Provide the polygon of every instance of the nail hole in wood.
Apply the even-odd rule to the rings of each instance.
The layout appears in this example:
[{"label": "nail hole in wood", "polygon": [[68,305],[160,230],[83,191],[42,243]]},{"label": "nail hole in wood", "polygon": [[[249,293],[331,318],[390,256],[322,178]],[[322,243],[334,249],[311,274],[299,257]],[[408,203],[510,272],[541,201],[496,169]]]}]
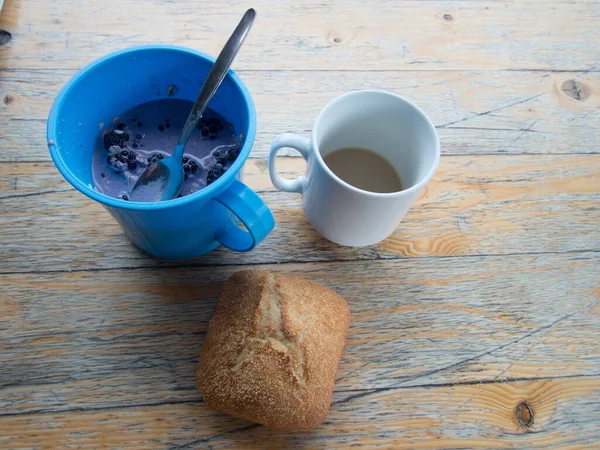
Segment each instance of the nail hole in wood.
[{"label": "nail hole in wood", "polygon": [[523,427],[530,428],[534,423],[534,414],[533,409],[527,401],[523,401],[517,405],[515,412],[518,423]]},{"label": "nail hole in wood", "polygon": [[451,21],[453,20],[453,16],[450,14],[444,14],[443,18],[445,18],[443,19],[447,21]]},{"label": "nail hole in wood", "polygon": [[1,46],[5,45],[10,42],[12,38],[12,34],[9,32],[5,30],[0,30],[0,46]]},{"label": "nail hole in wood", "polygon": [[4,97],[3,102],[5,105],[9,105],[15,101],[14,96],[10,94],[8,94]]},{"label": "nail hole in wood", "polygon": [[342,40],[338,37],[336,37],[332,40],[336,43],[340,43],[341,41]]},{"label": "nail hole in wood", "polygon": [[572,98],[578,101],[582,101],[586,99],[590,96],[590,90],[588,86],[581,82],[574,79],[570,79],[563,82],[561,86],[561,90],[567,95]]}]

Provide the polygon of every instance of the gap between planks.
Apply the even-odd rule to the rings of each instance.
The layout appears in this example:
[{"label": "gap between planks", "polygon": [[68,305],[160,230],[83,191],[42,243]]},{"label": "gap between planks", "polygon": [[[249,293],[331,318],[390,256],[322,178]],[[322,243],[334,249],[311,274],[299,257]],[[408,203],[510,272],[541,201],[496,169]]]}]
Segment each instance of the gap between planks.
[{"label": "gap between planks", "polygon": [[497,258],[506,258],[524,256],[565,255],[588,254],[600,254],[600,249],[585,249],[565,251],[529,252],[516,252],[501,254],[474,254],[452,255],[440,255],[409,257],[389,257],[345,259],[301,260],[291,260],[267,262],[225,263],[221,264],[212,262],[203,264],[202,263],[178,264],[159,266],[128,266],[116,268],[61,269],[57,270],[23,271],[0,271],[0,275],[8,276],[13,275],[23,275],[28,274],[35,275],[71,273],[86,273],[119,271],[157,271],[175,269],[200,269],[237,267],[241,269],[245,267],[294,265],[321,264],[330,264],[343,263],[347,265],[376,261],[410,263],[421,260],[458,259],[470,258],[474,259]]},{"label": "gap between planks", "polygon": [[[536,382],[555,380],[574,380],[600,377],[600,373],[596,374],[531,377],[470,381],[450,383],[435,383],[411,385],[403,385],[366,389],[342,389],[334,391],[339,394],[342,393],[354,394],[339,400],[332,402],[332,406],[349,402],[356,399],[363,398],[380,393],[402,390],[415,389],[431,389],[464,386],[491,385],[496,384]],[[52,414],[62,414],[66,413],[100,411],[122,410],[136,408],[148,408],[172,405],[204,403],[202,399],[191,400],[171,401],[151,403],[145,403],[116,406],[81,408],[69,408],[47,411],[43,410],[13,413],[0,413],[0,418]],[[257,423],[256,426],[262,426]]]}]

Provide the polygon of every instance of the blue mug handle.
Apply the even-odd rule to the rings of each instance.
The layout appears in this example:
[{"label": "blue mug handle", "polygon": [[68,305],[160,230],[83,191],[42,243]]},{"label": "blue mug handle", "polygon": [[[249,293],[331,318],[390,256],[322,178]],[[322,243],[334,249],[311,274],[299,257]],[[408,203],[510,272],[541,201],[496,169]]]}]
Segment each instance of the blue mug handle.
[{"label": "blue mug handle", "polygon": [[238,217],[245,226],[248,231],[241,228],[233,222],[229,222],[229,225],[216,234],[216,238],[221,244],[233,251],[246,252],[251,250],[265,238],[275,226],[274,216],[268,207],[257,194],[243,183],[236,179],[228,188],[216,197],[216,200]]}]

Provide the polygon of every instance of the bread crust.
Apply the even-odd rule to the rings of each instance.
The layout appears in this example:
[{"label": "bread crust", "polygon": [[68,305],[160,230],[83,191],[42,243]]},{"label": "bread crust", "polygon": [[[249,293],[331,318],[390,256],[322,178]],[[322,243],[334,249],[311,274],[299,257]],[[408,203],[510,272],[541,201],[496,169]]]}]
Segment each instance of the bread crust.
[{"label": "bread crust", "polygon": [[344,299],[337,293],[316,283],[295,276],[269,273],[257,270],[245,270],[235,274],[226,282],[209,325],[197,372],[199,389],[206,403],[215,409],[275,428],[289,430],[309,430],[320,424],[326,417],[331,401],[336,373],[345,343],[350,322],[350,312]]}]

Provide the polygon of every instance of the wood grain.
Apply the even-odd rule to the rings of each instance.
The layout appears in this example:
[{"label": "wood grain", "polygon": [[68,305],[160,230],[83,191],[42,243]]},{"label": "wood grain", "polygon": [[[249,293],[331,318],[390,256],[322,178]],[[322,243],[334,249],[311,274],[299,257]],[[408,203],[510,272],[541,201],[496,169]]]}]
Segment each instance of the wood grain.
[{"label": "wood grain", "polygon": [[[600,326],[600,252],[580,254],[503,257],[431,258],[414,265],[407,261],[389,261],[276,265],[259,268],[304,276],[338,291],[350,304],[352,323],[336,384],[337,391],[500,380],[600,374],[600,347],[596,344]],[[11,274],[0,276],[3,292],[0,305],[6,313],[0,322],[6,333],[0,352],[4,363],[0,378],[7,414],[189,401],[196,398],[195,371],[206,326],[223,281],[241,267],[208,268],[202,269],[151,269],[49,274]]]},{"label": "wood grain", "polygon": [[[278,224],[270,236],[252,252],[243,254],[220,250],[183,264],[210,265],[391,258],[557,252],[600,250],[597,231],[600,220],[600,194],[593,180],[600,178],[600,155],[521,155],[508,158],[498,158],[494,156],[444,157],[437,173],[421,199],[409,213],[392,236],[378,245],[362,248],[339,247],[321,238],[305,219],[299,195],[276,192],[269,179],[265,160],[250,160],[246,166],[245,181],[260,194],[274,212]],[[182,263],[152,259],[131,245],[118,225],[104,209],[70,187],[49,163],[35,164],[0,165],[0,202],[3,213],[0,217],[4,246],[0,263],[0,272],[27,272],[170,266]],[[304,162],[298,158],[282,158],[278,166],[285,176],[292,177],[304,171]]]},{"label": "wood grain", "polygon": [[[41,447],[47,444],[61,448],[96,448],[100,446],[115,448],[212,448],[258,449],[315,448],[321,449],[361,447],[428,449],[466,448],[498,449],[503,448],[554,449],[595,449],[600,442],[600,429],[585,424],[599,419],[600,377],[431,387],[419,387],[337,394],[326,423],[313,432],[291,434],[277,432],[213,412],[200,402],[96,411],[11,416],[0,418],[3,431],[0,444],[6,448]],[[530,426],[520,425],[515,410],[525,400],[530,406],[534,419]],[[565,428],[576,432],[566,434]]]},{"label": "wood grain", "polygon": [[[208,6],[192,1],[5,0],[0,21],[0,109],[0,448],[236,448],[484,448],[595,449],[600,447],[600,227],[600,46],[600,4],[597,0],[449,1],[267,0],[216,0]],[[67,185],[50,161],[45,141],[45,120],[56,92],[83,65],[111,51],[142,43],[172,42],[216,54],[246,7],[258,9],[258,21],[234,66],[249,87],[257,105],[259,129],[245,178],[275,212],[278,227],[257,249],[247,255],[221,250],[192,261],[155,261],[134,248],[105,210]],[[337,376],[334,402],[326,422],[313,433],[282,434],[212,411],[203,404],[195,384],[195,370],[207,323],[224,280],[235,271],[250,267],[304,276],[339,291],[350,303],[353,324]],[[394,235],[379,245],[358,249],[338,247],[320,238],[305,220],[298,195],[279,193],[270,183],[265,159],[273,136],[289,130],[308,137],[317,113],[335,96],[356,89],[386,89],[408,97],[429,114],[440,134],[443,156],[438,173]],[[287,157],[277,162],[286,177],[304,172],[302,160]]]},{"label": "wood grain", "polygon": [[[600,57],[600,47],[588,44],[598,38],[599,3],[515,2],[375,1],[343,0],[324,2],[317,0],[298,2],[271,0],[256,0],[252,4],[258,11],[258,21],[233,67],[262,70],[317,69],[366,70],[471,70],[490,69],[595,70]],[[63,0],[59,4],[37,0],[22,0],[7,5],[0,18],[0,27],[13,32],[13,39],[0,56],[0,64],[18,68],[43,68],[52,69],[73,68],[113,50],[147,42],[167,42],[187,45],[214,54],[218,52],[248,4],[242,1],[219,1],[200,9],[194,0],[179,0],[174,8],[172,2],[148,2],[141,0],[130,0],[126,9],[121,3]]]},{"label": "wood grain", "polygon": [[[291,131],[308,137],[319,111],[331,100],[347,91],[363,89],[379,89],[397,92],[419,105],[438,127],[444,155],[546,153],[599,153],[600,73],[507,71],[501,72],[427,72],[371,72],[366,78],[363,72],[321,71],[313,72],[275,71],[242,71],[240,75],[252,92],[258,113],[258,133],[251,156],[259,158],[266,157],[272,139],[281,132]],[[62,86],[76,72],[72,70],[21,69],[0,71],[0,126],[3,130],[3,144],[0,149],[0,161],[50,161],[45,135],[46,119],[54,97]],[[577,96],[575,88],[586,93]]]}]

